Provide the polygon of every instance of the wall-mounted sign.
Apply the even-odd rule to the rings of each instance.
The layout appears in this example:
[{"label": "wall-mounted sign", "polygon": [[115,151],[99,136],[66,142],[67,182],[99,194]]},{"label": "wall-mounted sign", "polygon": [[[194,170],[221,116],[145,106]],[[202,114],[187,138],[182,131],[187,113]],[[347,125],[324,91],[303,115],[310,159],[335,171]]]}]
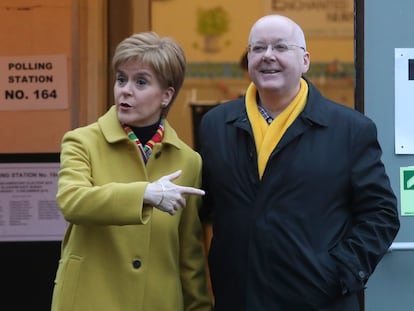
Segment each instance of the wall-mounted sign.
[{"label": "wall-mounted sign", "polygon": [[0,163],[0,241],[46,241],[61,240],[64,234],[66,223],[56,203],[56,197],[59,163]]},{"label": "wall-mounted sign", "polygon": [[67,60],[65,55],[46,55],[43,56],[0,57],[0,111],[35,110],[45,110],[68,109],[68,95]]},{"label": "wall-mounted sign", "polygon": [[284,15],[292,19],[299,24],[305,33],[306,38],[315,37],[354,37],[354,0],[264,0],[264,4],[265,14],[277,14]]},{"label": "wall-mounted sign", "polygon": [[414,216],[414,166],[407,167],[400,167],[400,196],[401,216]]},{"label": "wall-mounted sign", "polygon": [[395,59],[394,63],[395,77],[395,148],[395,154],[414,154],[414,121],[413,123],[414,109],[414,48],[395,48]]}]

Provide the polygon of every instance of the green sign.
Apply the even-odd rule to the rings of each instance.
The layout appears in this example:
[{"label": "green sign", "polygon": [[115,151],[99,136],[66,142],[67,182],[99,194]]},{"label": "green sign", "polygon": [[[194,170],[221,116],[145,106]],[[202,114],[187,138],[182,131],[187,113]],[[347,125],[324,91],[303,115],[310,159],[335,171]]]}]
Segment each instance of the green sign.
[{"label": "green sign", "polygon": [[405,170],[403,173],[403,178],[404,186],[403,184],[404,190],[414,190],[414,170]]},{"label": "green sign", "polygon": [[413,165],[408,167],[400,167],[400,198],[401,216],[414,216],[414,169]]}]

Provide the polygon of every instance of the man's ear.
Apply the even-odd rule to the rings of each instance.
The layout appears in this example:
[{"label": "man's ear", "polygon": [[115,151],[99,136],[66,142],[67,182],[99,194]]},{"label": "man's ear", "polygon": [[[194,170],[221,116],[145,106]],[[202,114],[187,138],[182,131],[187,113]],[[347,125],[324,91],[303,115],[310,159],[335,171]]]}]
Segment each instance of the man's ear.
[{"label": "man's ear", "polygon": [[310,64],[310,53],[307,51],[305,51],[303,57],[303,62],[304,68],[303,73],[305,73],[309,70]]}]

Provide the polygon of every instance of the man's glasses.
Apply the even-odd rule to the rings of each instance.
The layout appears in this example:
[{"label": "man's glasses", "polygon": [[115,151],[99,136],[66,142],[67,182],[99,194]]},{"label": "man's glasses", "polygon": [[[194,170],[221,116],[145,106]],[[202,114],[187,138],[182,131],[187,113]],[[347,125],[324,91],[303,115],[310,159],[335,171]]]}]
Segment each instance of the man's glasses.
[{"label": "man's glasses", "polygon": [[249,45],[248,47],[248,51],[253,53],[256,54],[264,54],[269,48],[270,47],[272,52],[283,53],[284,53],[295,48],[299,48],[303,50],[303,52],[307,50],[303,47],[298,45],[282,43],[272,44],[265,44],[255,43],[257,44]]}]

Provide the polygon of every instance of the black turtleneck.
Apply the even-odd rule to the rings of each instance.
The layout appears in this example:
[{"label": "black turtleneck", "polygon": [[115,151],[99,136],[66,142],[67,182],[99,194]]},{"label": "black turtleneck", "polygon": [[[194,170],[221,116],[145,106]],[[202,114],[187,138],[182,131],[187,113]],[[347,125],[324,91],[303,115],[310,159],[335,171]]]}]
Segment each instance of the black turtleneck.
[{"label": "black turtleneck", "polygon": [[159,125],[159,121],[151,125],[142,127],[136,127],[130,126],[130,127],[141,143],[143,145],[145,145],[154,135],[157,130]]}]

